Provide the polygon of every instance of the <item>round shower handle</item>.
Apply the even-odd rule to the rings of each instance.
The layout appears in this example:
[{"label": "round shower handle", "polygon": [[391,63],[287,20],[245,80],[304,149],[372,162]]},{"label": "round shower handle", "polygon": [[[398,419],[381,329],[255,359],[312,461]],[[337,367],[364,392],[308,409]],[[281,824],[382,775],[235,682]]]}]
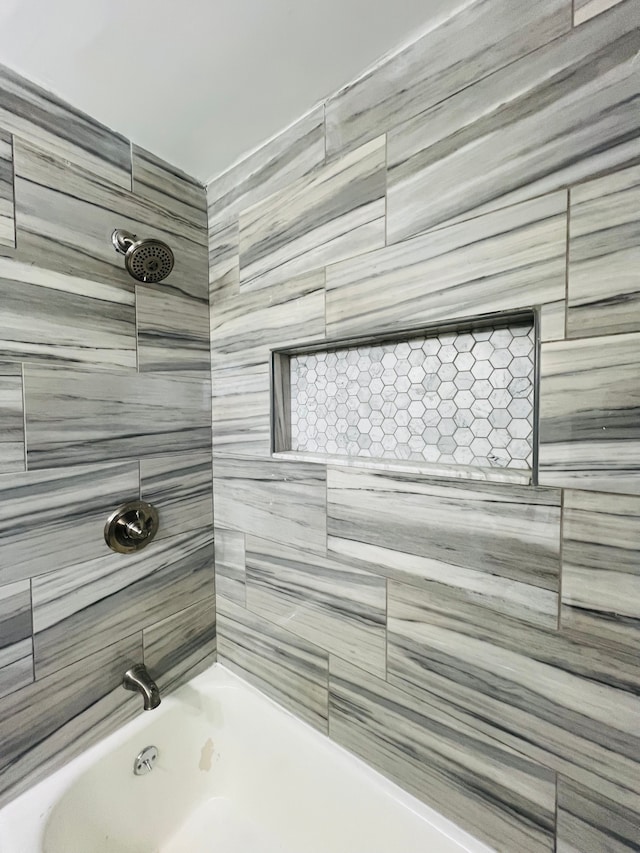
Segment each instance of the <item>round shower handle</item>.
[{"label": "round shower handle", "polygon": [[143,501],[131,501],[121,506],[110,515],[106,523],[104,533],[106,543],[113,550],[120,553],[128,553],[142,549],[152,541],[156,535],[159,525],[158,511],[151,505]]}]

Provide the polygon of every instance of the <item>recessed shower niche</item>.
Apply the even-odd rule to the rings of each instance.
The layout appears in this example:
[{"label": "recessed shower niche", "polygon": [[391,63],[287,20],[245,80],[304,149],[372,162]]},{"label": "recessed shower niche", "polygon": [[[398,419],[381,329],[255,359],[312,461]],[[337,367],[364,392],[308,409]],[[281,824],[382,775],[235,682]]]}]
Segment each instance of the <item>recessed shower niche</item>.
[{"label": "recessed shower niche", "polygon": [[516,470],[529,481],[535,465],[536,322],[532,311],[513,315],[470,320],[462,324],[412,331],[401,336],[331,343],[273,353],[274,405],[273,451],[315,456],[344,457],[460,468],[486,471]]}]

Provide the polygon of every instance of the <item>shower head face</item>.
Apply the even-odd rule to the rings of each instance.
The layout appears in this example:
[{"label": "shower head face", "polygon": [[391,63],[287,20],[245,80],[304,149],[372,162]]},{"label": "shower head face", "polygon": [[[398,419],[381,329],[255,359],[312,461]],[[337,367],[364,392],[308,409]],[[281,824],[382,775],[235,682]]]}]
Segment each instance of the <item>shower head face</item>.
[{"label": "shower head face", "polygon": [[137,241],[131,244],[125,253],[125,266],[130,275],[136,280],[147,283],[155,283],[164,280],[172,271],[174,264],[174,256],[170,247],[161,241],[151,238]]}]

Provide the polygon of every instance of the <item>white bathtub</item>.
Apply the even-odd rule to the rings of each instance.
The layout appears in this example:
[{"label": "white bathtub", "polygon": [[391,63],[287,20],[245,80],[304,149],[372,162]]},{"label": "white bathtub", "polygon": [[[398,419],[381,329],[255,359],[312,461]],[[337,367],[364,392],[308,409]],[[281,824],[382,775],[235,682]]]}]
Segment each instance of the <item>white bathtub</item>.
[{"label": "white bathtub", "polygon": [[[487,853],[491,850],[269,700],[220,665],[216,665],[165,700],[158,710],[142,715],[0,810],[0,852],[12,853],[274,853]],[[134,757],[147,745],[156,745],[160,756],[151,774],[134,776]]]}]

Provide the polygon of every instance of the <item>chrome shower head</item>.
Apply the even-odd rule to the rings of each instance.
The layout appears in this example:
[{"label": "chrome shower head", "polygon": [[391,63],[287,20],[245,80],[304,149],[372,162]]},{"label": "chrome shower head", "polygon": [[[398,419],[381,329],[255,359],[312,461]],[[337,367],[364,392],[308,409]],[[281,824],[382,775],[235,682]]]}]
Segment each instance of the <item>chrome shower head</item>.
[{"label": "chrome shower head", "polygon": [[136,280],[147,283],[155,283],[163,280],[171,273],[174,263],[174,256],[170,247],[163,242],[153,238],[138,240],[137,236],[121,229],[115,229],[112,235],[112,242],[117,252],[125,256],[125,266],[129,274]]}]

